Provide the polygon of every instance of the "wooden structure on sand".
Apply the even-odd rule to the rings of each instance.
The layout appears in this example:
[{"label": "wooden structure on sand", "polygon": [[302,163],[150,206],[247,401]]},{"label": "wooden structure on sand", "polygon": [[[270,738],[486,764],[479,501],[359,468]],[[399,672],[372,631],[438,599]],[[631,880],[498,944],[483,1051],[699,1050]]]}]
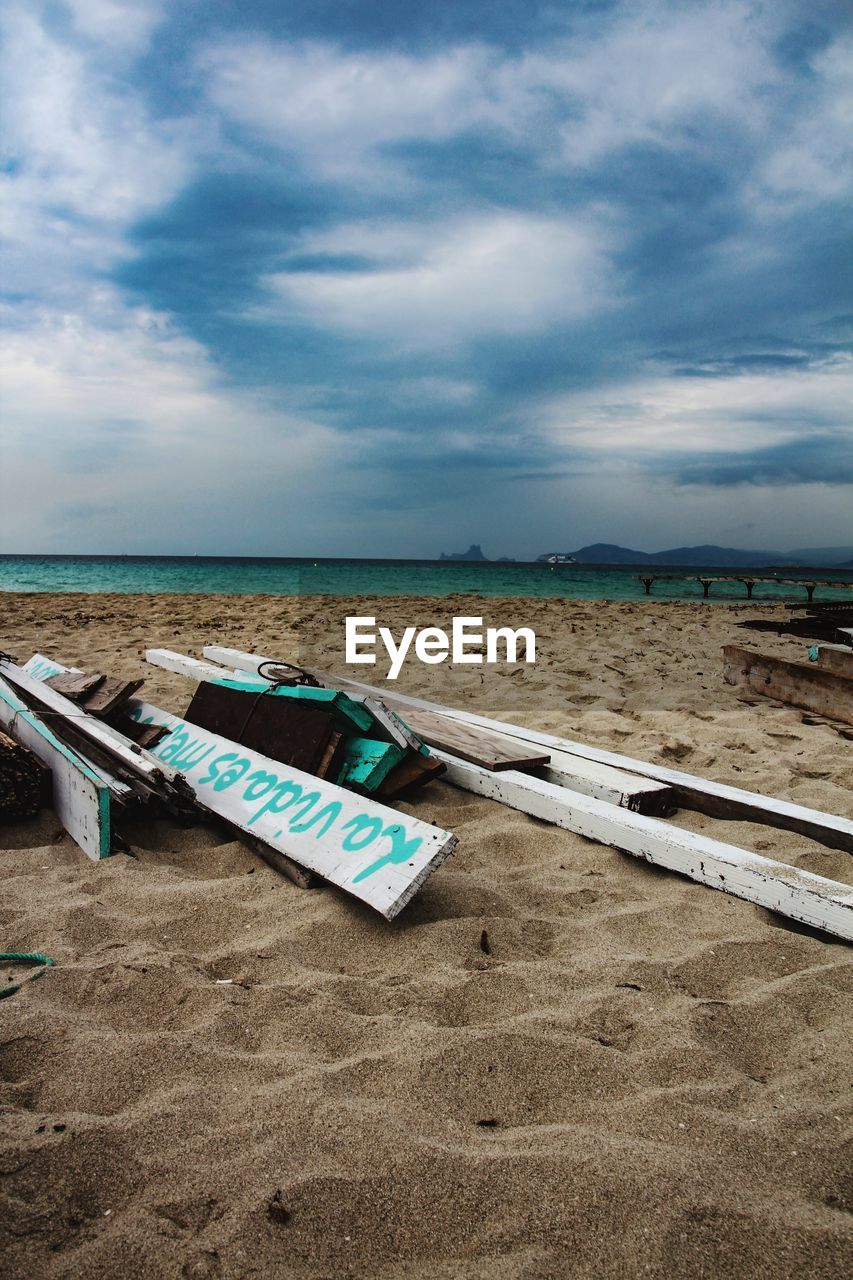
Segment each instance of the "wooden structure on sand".
[{"label": "wooden structure on sand", "polygon": [[667,574],[637,574],[636,579],[644,584],[645,594],[650,596],[652,585],[658,581],[700,582],[703,588],[703,598],[709,598],[711,583],[733,582],[742,584],[746,587],[747,599],[752,599],[754,586],[758,583],[765,583],[779,585],[797,585],[806,588],[808,602],[812,602],[816,587],[853,590],[853,581],[823,580],[808,578],[773,576],[761,577],[753,575],[709,575]]}]

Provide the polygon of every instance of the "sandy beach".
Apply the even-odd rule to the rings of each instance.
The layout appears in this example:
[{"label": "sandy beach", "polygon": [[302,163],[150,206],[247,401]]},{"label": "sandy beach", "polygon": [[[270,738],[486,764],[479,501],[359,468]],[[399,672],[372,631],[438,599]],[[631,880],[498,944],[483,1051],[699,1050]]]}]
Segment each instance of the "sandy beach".
[{"label": "sandy beach", "polygon": [[[853,1270],[849,1043],[853,950],[755,907],[439,782],[402,807],[458,834],[459,849],[392,924],[335,889],[298,890],[217,826],[141,820],[124,830],[133,853],[92,864],[45,809],[35,820],[1,826],[0,950],[45,951],[58,965],[0,1005],[0,1274],[9,1277],[421,1277],[537,1280],[547,1277],[839,1277]],[[481,614],[490,625],[533,626],[540,644],[537,665],[476,669],[406,663],[397,689],[853,817],[853,747],[830,728],[805,724],[796,709],[743,704],[722,678],[721,646],[728,642],[801,659],[802,641],[737,629],[743,618],[774,615],[774,606],[553,600],[89,595],[3,595],[0,647],[24,662],[35,650],[84,669],[145,677],[145,697],[181,713],[193,686],[142,661],[143,648],[164,645],[200,656],[202,644],[232,645],[343,672],[343,617],[368,613],[390,626],[443,624],[454,614]],[[788,833],[681,812],[676,823],[848,883],[851,856]],[[381,679],[381,666],[345,673]]]}]

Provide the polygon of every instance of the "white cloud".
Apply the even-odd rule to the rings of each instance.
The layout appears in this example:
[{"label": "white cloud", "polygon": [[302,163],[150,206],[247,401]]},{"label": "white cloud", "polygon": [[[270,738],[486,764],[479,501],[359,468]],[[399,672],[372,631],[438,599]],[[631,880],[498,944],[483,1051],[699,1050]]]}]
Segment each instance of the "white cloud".
[{"label": "white cloud", "polygon": [[567,395],[542,406],[536,418],[551,442],[561,448],[626,459],[646,456],[651,462],[663,455],[672,458],[700,454],[736,455],[800,440],[811,430],[849,431],[853,438],[853,357],[837,356],[805,368],[679,378],[665,372],[609,389],[606,393],[599,389]]},{"label": "white cloud", "polygon": [[843,193],[850,178],[843,161],[850,137],[850,41],[843,36],[812,60],[811,79],[800,78],[777,63],[772,50],[791,20],[787,8],[740,0],[672,5],[668,0],[645,0],[576,21],[575,31],[545,48],[511,54],[480,44],[463,44],[421,57],[382,50],[352,53],[327,42],[212,41],[198,60],[211,102],[228,116],[294,155],[307,170],[347,182],[362,177],[392,188],[412,180],[403,161],[389,157],[388,146],[414,140],[439,143],[474,130],[497,131],[548,168],[580,173],[633,143],[717,158],[732,145],[754,169],[750,198],[766,191],[768,200],[792,191],[818,199]]},{"label": "white cloud", "polygon": [[[3,9],[0,71],[6,96],[0,196],[6,287],[46,297],[74,293],[78,277],[105,271],[127,251],[122,239],[129,224],[174,196],[191,172],[198,133],[193,127],[173,121],[151,120],[138,92],[112,74],[113,48],[99,45],[84,47],[53,34],[39,20],[38,7],[11,2]],[[119,17],[122,6],[85,6],[76,7],[92,21]],[[141,18],[135,30],[129,18],[128,31],[139,41],[147,34],[141,17],[150,17],[147,7],[137,5]]]},{"label": "white cloud", "polygon": [[160,22],[165,11],[166,0],[64,0],[65,6],[70,13],[75,30],[85,37],[109,46],[112,51],[136,51],[147,44],[153,31]]},{"label": "white cloud", "polygon": [[753,194],[761,199],[764,207],[771,203],[783,215],[790,212],[792,200],[800,204],[843,198],[853,187],[853,36],[843,36],[812,60],[812,78],[808,85],[808,102],[772,147],[753,184]]},{"label": "white cloud", "polygon": [[476,46],[464,46],[422,58],[387,52],[348,53],[322,42],[279,44],[255,40],[214,44],[199,58],[211,98],[225,113],[288,149],[298,150],[305,162],[328,176],[353,177],[368,161],[368,154],[387,144],[410,138],[447,139],[473,123],[485,123],[506,109],[488,99],[489,53]]},{"label": "white cloud", "polygon": [[[239,549],[270,545],[262,514],[272,509],[283,529],[307,519],[308,494],[323,495],[323,458],[341,447],[337,433],[322,424],[282,412],[260,391],[238,391],[224,384],[201,346],[175,331],[166,317],[143,309],[126,309],[118,297],[106,290],[87,300],[86,319],[44,311],[26,331],[7,335],[0,347],[0,380],[4,389],[4,498],[0,531],[6,550],[60,549],[186,549],[194,530],[203,530],[203,545],[227,554],[230,538],[239,539]],[[70,534],[55,515],[68,507],[92,511],[95,533],[80,527],[78,516],[69,516]],[[56,547],[63,532],[78,539],[74,545]]]},{"label": "white cloud", "polygon": [[576,320],[603,306],[609,280],[605,233],[585,219],[557,219],[526,214],[494,212],[440,224],[361,223],[305,236],[295,253],[360,255],[370,258],[370,269],[277,273],[267,282],[289,310],[310,321],[352,333],[387,339],[404,346],[445,348],[478,336],[534,332],[552,323]]}]

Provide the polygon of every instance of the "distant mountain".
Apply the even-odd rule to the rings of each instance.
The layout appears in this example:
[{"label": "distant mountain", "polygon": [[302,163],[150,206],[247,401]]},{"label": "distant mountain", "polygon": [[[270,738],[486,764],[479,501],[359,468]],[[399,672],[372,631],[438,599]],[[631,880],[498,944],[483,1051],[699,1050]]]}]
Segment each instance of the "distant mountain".
[{"label": "distant mountain", "polygon": [[466,552],[460,553],[441,553],[439,558],[443,561],[475,561],[484,562],[487,558],[485,557],[479,544],[472,544]]},{"label": "distant mountain", "polygon": [[812,565],[831,565],[837,567],[849,567],[853,561],[853,546],[842,546],[811,548],[801,548],[792,550],[789,555],[800,563]]},{"label": "distant mountain", "polygon": [[598,543],[583,548],[573,553],[579,563],[594,564],[633,564],[706,565],[733,567],[786,563],[791,563],[790,558],[777,552],[742,550],[711,545],[675,548],[653,553],[644,552],[615,545]]}]

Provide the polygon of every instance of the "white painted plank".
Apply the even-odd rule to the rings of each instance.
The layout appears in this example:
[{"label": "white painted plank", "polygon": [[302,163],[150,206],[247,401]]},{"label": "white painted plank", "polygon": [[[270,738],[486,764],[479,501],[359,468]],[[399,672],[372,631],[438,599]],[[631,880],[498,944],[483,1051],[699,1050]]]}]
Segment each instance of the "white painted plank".
[{"label": "white painted plank", "polygon": [[551,749],[550,764],[544,772],[547,781],[632,811],[664,816],[676,809],[673,790],[665,784],[575,756]]},{"label": "white painted plank", "polygon": [[68,673],[82,674],[80,669],[64,666],[36,652],[21,669],[35,678],[43,681],[54,675]]},{"label": "white painted plank", "polygon": [[463,789],[501,801],[507,805],[581,835],[685,875],[689,878],[850,941],[853,937],[853,887],[836,882],[640,814],[626,812],[604,802],[567,792],[564,788],[517,771],[495,773],[436,751],[449,767],[444,780]]},{"label": "white painted plank", "polygon": [[[213,645],[202,648],[203,657],[211,661],[233,669],[258,674],[261,664],[274,660],[262,656],[231,648]],[[378,695],[378,690],[372,688],[371,692]]]},{"label": "white painted plank", "polygon": [[141,723],[166,726],[170,732],[151,752],[157,759],[182,772],[201,806],[370,905],[391,920],[456,846],[457,840],[451,833],[247,749],[147,703],[131,699],[128,713]]},{"label": "white painted plank", "polygon": [[[149,664],[196,680],[200,682],[220,679],[234,676],[236,669],[227,670],[210,662],[201,661],[190,656],[166,649],[150,649],[145,651],[144,657]],[[259,679],[258,684],[267,683]]]},{"label": "white painted plank", "polygon": [[51,771],[53,808],[64,828],[88,857],[96,861],[106,857],[111,853],[111,813],[109,788],[84,760],[57,738],[38,716],[22,702],[13,688],[4,680],[0,678],[0,728],[36,755]]}]

